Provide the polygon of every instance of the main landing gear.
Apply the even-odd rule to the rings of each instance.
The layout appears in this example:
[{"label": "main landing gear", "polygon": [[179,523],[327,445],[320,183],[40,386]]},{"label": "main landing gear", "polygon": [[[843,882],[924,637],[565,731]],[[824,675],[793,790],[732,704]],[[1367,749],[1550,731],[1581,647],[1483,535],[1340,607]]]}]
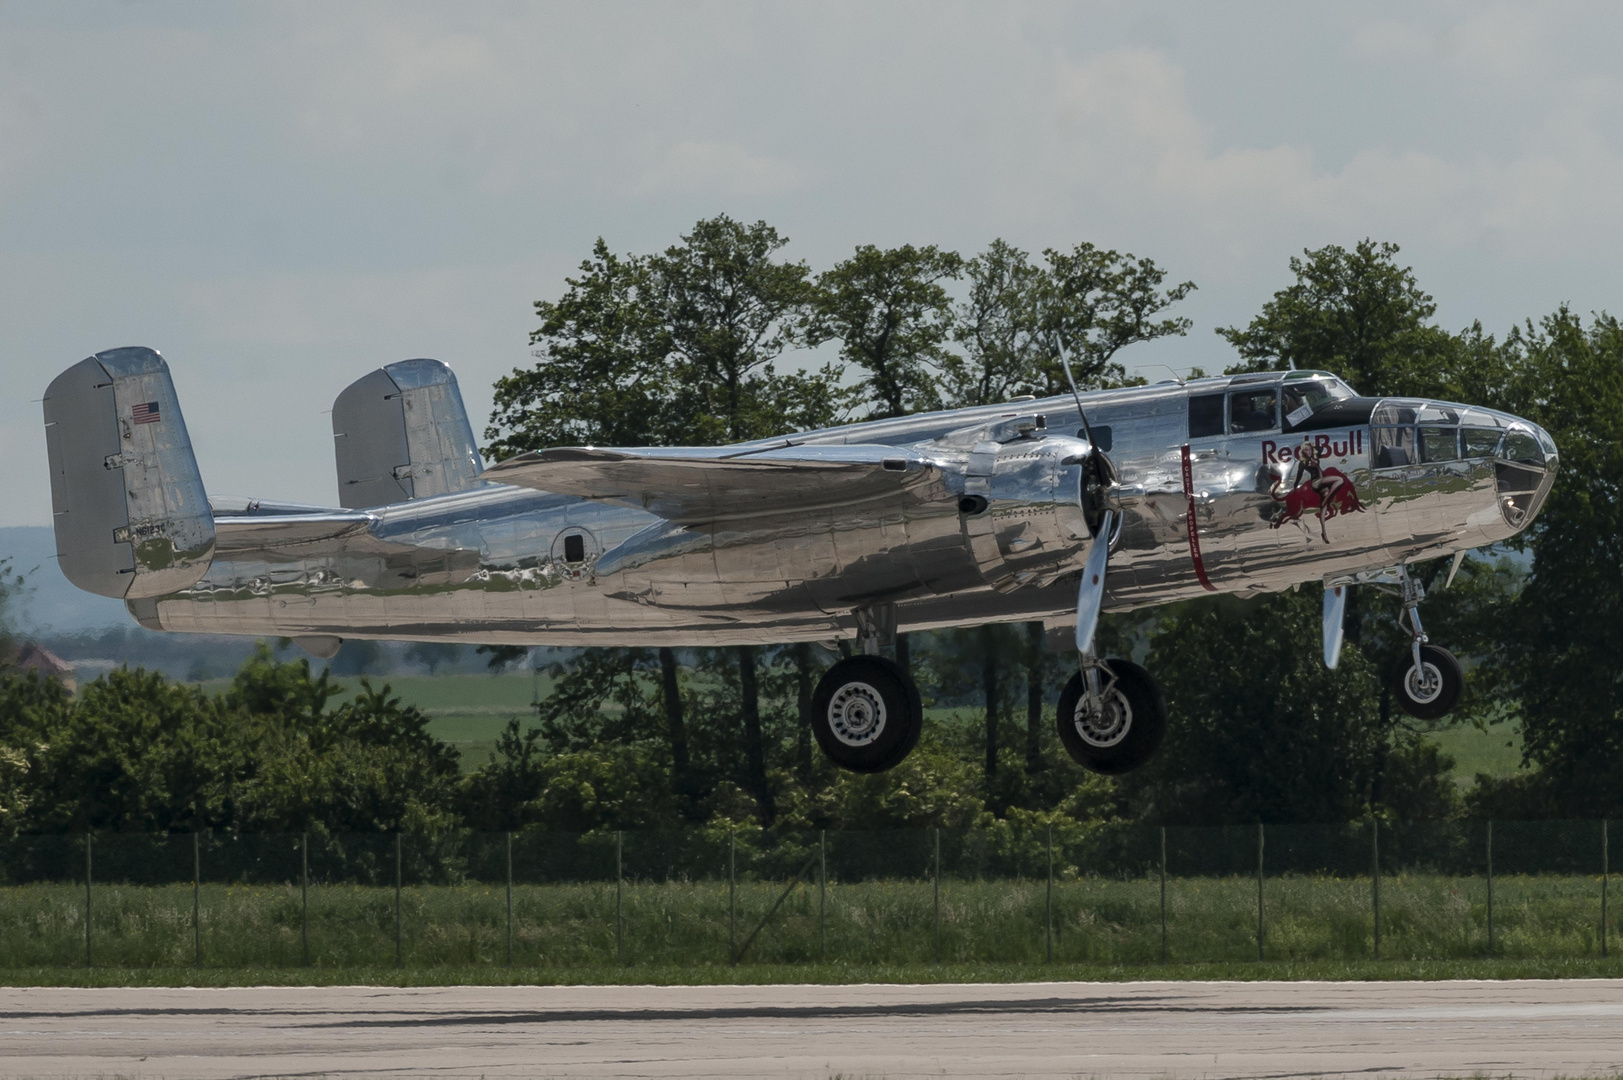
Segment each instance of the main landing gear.
[{"label": "main landing gear", "polygon": [[911,677],[896,662],[875,654],[846,657],[832,666],[818,683],[811,701],[811,729],[826,756],[839,767],[859,773],[881,772],[897,766],[916,746],[922,730],[922,707],[919,693]]},{"label": "main landing gear", "polygon": [[1075,641],[1080,671],[1067,682],[1059,701],[1057,719],[1059,739],[1073,759],[1089,770],[1112,775],[1126,773],[1146,763],[1166,736],[1167,712],[1161,689],[1145,669],[1124,659],[1099,659],[1094,652],[1094,638],[1103,601],[1110,540],[1116,529],[1116,512],[1102,512],[1084,567],[1078,594]]},{"label": "main landing gear", "polygon": [[1091,771],[1109,775],[1123,774],[1148,762],[1166,734],[1167,710],[1159,685],[1144,668],[1125,659],[1085,660],[1083,670],[1067,681],[1058,703],[1058,732],[1062,744],[1075,761]]}]

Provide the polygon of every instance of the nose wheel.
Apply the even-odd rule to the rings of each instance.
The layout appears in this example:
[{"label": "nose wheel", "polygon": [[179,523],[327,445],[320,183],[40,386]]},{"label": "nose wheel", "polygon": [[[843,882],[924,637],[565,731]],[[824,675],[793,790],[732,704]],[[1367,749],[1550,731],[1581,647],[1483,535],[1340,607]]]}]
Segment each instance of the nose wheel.
[{"label": "nose wheel", "polygon": [[1405,657],[1392,681],[1392,691],[1400,707],[1405,713],[1418,719],[1435,720],[1447,715],[1456,706],[1463,689],[1463,670],[1459,661],[1446,649],[1428,643],[1418,645],[1413,654]]},{"label": "nose wheel", "polygon": [[898,664],[881,656],[864,655],[845,658],[830,668],[817,685],[811,701],[811,729],[826,757],[839,767],[858,773],[883,772],[901,763],[916,746],[922,730],[922,705],[915,683]]},{"label": "nose wheel", "polygon": [[1422,584],[1408,575],[1406,568],[1400,568],[1403,609],[1398,623],[1411,635],[1411,647],[1394,675],[1391,688],[1400,709],[1409,715],[1422,720],[1438,720],[1453,710],[1463,692],[1463,668],[1449,650],[1430,644],[1420,620],[1419,605],[1426,595]]}]

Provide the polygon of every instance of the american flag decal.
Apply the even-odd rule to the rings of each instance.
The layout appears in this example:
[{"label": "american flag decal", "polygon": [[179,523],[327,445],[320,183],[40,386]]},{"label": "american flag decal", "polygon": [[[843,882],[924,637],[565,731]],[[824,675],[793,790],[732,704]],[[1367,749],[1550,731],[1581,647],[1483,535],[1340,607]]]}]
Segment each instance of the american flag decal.
[{"label": "american flag decal", "polygon": [[160,406],[158,402],[137,403],[132,409],[132,420],[136,424],[156,423],[160,421]]}]

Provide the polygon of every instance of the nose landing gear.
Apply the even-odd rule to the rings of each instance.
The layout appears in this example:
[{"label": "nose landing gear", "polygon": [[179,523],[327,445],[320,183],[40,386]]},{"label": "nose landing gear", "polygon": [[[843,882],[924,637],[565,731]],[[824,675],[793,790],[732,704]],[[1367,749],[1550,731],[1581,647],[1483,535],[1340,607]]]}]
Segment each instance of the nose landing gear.
[{"label": "nose landing gear", "polygon": [[1430,644],[1419,617],[1419,605],[1425,595],[1424,586],[1399,567],[1403,609],[1398,622],[1411,636],[1411,651],[1393,677],[1392,690],[1400,708],[1406,713],[1419,719],[1432,720],[1445,716],[1456,706],[1463,689],[1463,670],[1458,660],[1446,649]]},{"label": "nose landing gear", "polygon": [[[1327,582],[1324,625],[1325,665],[1334,669],[1340,648],[1346,588],[1355,582],[1375,586],[1399,596],[1402,609],[1397,622],[1410,639],[1410,648],[1398,663],[1388,686],[1402,711],[1418,719],[1435,720],[1446,716],[1457,704],[1463,690],[1463,668],[1450,651],[1430,643],[1420,618],[1419,606],[1427,594],[1421,582],[1411,577],[1406,566],[1364,572],[1340,580],[1340,585]],[[1456,557],[1454,570],[1461,561]]]}]

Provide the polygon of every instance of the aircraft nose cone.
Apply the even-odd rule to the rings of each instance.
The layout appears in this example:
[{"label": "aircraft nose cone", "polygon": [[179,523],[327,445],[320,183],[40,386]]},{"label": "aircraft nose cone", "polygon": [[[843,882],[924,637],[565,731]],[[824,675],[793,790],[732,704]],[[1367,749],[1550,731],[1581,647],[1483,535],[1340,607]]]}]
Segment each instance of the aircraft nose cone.
[{"label": "aircraft nose cone", "polygon": [[1507,522],[1518,531],[1527,527],[1536,516],[1553,485],[1559,466],[1559,455],[1554,441],[1541,426],[1517,417],[1506,434],[1495,462],[1497,492],[1502,512]]}]

